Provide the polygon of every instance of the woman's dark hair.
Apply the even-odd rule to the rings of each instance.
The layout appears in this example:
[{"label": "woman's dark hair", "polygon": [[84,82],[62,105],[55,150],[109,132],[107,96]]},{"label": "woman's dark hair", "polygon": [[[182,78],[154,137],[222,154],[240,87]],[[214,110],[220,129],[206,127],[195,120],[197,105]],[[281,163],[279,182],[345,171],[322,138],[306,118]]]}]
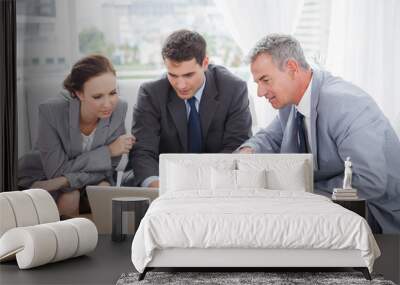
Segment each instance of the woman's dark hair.
[{"label": "woman's dark hair", "polygon": [[198,33],[193,31],[185,30],[178,30],[169,35],[166,40],[163,46],[162,51],[162,56],[164,60],[169,59],[173,61],[179,62],[191,60],[195,58],[197,63],[201,66],[206,54],[206,42],[204,38]]},{"label": "woman's dark hair", "polygon": [[102,74],[110,72],[116,75],[115,69],[109,59],[101,55],[93,54],[94,55],[89,55],[81,59],[77,62],[73,66],[71,71],[65,79],[63,83],[63,87],[70,92],[71,96],[75,97],[75,91],[82,91],[85,83],[86,82],[93,77],[98,76]]}]

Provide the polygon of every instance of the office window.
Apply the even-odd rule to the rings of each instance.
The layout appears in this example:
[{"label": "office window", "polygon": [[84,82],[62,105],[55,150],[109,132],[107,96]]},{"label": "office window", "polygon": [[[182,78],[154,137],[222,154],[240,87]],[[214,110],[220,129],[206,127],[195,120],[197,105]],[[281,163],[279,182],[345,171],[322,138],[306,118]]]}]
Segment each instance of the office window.
[{"label": "office window", "polygon": [[310,62],[321,65],[324,65],[326,60],[328,44],[330,16],[331,8],[331,1],[329,0],[324,1],[316,0],[305,0],[301,12],[300,18],[297,26],[295,30],[294,35],[300,42],[303,48],[305,55]]},{"label": "office window", "polygon": [[[18,96],[20,109],[19,116],[19,134],[20,138],[19,155],[23,155],[34,146],[37,137],[38,119],[38,106],[46,100],[59,94],[62,89],[62,83],[72,66],[77,60],[90,53],[101,53],[109,57],[114,62],[121,89],[120,95],[132,106],[136,99],[138,87],[142,82],[159,76],[165,71],[161,55],[162,44],[167,36],[175,30],[184,28],[198,31],[206,38],[211,62],[225,65],[247,80],[248,74],[247,68],[242,61],[243,55],[227,29],[222,16],[212,0],[59,0],[18,0],[17,4],[18,48],[18,58],[24,58],[18,62],[19,75]],[[131,113],[126,116],[131,118]]]},{"label": "office window", "polygon": [[150,77],[153,70],[155,74],[164,67],[160,53],[163,41],[172,31],[183,28],[195,30],[202,34],[206,39],[208,44],[208,52],[213,62],[226,65],[235,68],[242,64],[242,53],[230,35],[224,24],[223,19],[213,0],[171,0],[167,1],[161,0],[144,0],[128,1],[106,0],[104,1],[92,2],[80,1],[76,3],[77,11],[85,11],[87,6],[92,4],[90,17],[84,12],[77,14],[77,26],[79,41],[79,53],[84,54],[92,52],[100,52],[110,56],[118,71],[124,71],[125,77],[129,71],[132,78],[140,77],[147,73]]},{"label": "office window", "polygon": [[40,62],[39,58],[32,58],[32,64],[35,65],[39,65],[40,63]]},{"label": "office window", "polygon": [[56,6],[55,1],[57,0],[18,0],[16,1],[17,9],[17,15],[37,16],[44,17],[55,17],[56,15]]},{"label": "office window", "polygon": [[46,58],[45,62],[47,63],[45,64],[54,64],[54,58]]}]

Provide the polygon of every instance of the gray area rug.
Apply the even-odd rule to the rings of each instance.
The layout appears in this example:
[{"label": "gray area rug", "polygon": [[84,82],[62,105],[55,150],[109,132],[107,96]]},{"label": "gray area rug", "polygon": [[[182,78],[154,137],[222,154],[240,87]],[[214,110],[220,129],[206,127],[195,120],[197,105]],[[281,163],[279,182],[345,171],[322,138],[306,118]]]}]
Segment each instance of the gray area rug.
[{"label": "gray area rug", "polygon": [[384,280],[382,276],[376,275],[372,275],[373,281],[366,280],[361,272],[148,272],[144,280],[138,281],[139,273],[132,273],[122,274],[116,284],[118,285],[149,284],[156,284],[160,285],[165,284],[179,285],[188,284],[211,284],[215,285],[220,284],[226,285],[239,284],[288,284],[326,284],[331,285],[336,284],[340,285],[355,284],[363,284],[396,285],[392,281]]}]

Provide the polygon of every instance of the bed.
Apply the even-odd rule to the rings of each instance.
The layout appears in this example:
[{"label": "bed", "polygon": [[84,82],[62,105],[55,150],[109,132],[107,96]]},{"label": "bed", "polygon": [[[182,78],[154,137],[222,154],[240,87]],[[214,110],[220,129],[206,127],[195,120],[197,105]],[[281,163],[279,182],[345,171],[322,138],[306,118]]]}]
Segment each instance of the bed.
[{"label": "bed", "polygon": [[308,154],[259,154],[255,155],[233,154],[162,154],[160,158],[160,197],[153,202],[139,226],[132,244],[132,262],[140,274],[139,279],[143,279],[147,271],[154,268],[189,267],[234,267],[238,269],[260,267],[351,267],[361,270],[366,278],[370,280],[374,261],[381,253],[365,219],[333,202],[329,198],[313,194],[313,171],[312,156]]}]

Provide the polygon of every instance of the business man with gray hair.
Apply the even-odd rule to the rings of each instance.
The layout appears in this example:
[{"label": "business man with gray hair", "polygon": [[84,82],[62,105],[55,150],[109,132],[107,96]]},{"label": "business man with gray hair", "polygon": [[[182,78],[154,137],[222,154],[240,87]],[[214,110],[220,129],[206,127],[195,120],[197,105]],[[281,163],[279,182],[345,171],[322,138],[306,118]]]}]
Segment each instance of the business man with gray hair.
[{"label": "business man with gray hair", "polygon": [[341,187],[343,181],[344,163],[347,157],[351,157],[353,168],[353,187],[358,189],[359,196],[366,199],[369,212],[368,222],[375,233],[400,233],[400,142],[389,122],[372,98],[360,88],[338,77],[333,76],[328,72],[311,68],[305,58],[299,42],[291,36],[274,34],[265,37],[258,42],[250,54],[251,71],[258,88],[258,96],[266,98],[275,109],[279,109],[279,113],[272,123],[241,145],[240,153],[312,153],[314,161],[314,186],[317,194],[331,195],[334,187]]}]

